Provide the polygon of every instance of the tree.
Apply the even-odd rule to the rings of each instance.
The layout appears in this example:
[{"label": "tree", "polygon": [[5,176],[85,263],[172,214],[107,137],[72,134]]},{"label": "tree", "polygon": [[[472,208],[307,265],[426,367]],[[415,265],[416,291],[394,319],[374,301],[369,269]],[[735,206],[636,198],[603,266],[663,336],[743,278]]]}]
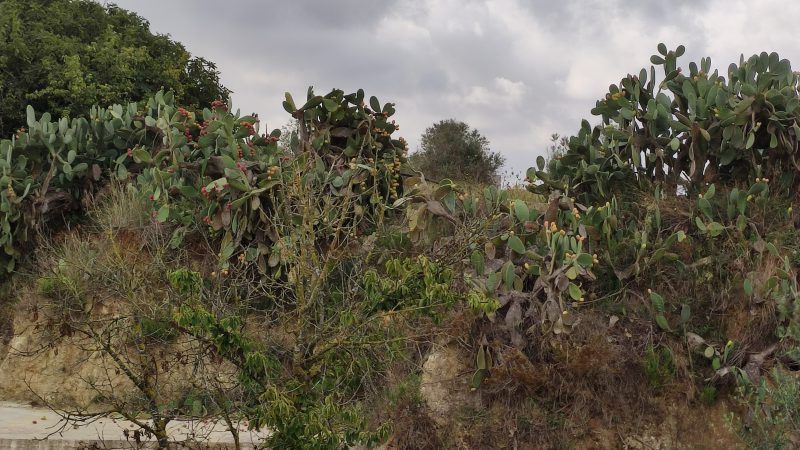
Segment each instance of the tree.
[{"label": "tree", "polygon": [[[220,422],[233,437],[235,449],[241,448],[239,432],[243,423],[243,413],[235,408],[242,403],[243,389],[231,364],[225,365],[209,343],[198,340],[176,328],[170,317],[172,309],[183,302],[200,302],[203,286],[201,274],[173,264],[187,257],[180,249],[168,249],[169,230],[150,220],[148,201],[136,191],[112,184],[99,207],[91,212],[90,222],[98,231],[98,236],[65,235],[62,242],[45,246],[41,257],[34,266],[36,288],[26,300],[32,311],[33,328],[18,330],[24,343],[12,351],[20,368],[37,360],[49,360],[48,367],[60,364],[52,357],[62,348],[64,360],[70,360],[59,373],[66,379],[79,380],[72,398],[52,395],[61,389],[40,381],[49,375],[37,374],[19,381],[27,387],[38,401],[50,408],[62,418],[51,430],[49,437],[73,427],[87,426],[105,418],[124,418],[128,423],[124,436],[138,449],[141,439],[151,441],[160,449],[175,448],[174,441],[184,439],[180,434],[169,436],[173,421],[181,420],[194,439],[207,440],[211,430],[204,422]],[[134,262],[131,251],[140,256]]]},{"label": "tree", "polygon": [[448,178],[460,181],[470,181],[482,183],[490,183],[495,181],[499,169],[506,159],[498,153],[490,151],[488,139],[481,135],[476,129],[471,129],[466,123],[450,119],[441,121],[426,129],[422,136],[419,152],[412,156],[412,162],[427,176],[433,179]]},{"label": "tree", "polygon": [[25,107],[29,104],[39,111],[48,111],[63,116],[84,114],[92,105],[122,103],[141,100],[162,88],[174,91],[178,102],[193,108],[205,107],[216,99],[228,97],[230,91],[220,84],[216,65],[202,58],[192,57],[184,47],[165,36],[151,33],[148,22],[139,16],[114,5],[104,6],[89,0],[0,0],[0,136],[6,138],[19,128],[25,126]]}]

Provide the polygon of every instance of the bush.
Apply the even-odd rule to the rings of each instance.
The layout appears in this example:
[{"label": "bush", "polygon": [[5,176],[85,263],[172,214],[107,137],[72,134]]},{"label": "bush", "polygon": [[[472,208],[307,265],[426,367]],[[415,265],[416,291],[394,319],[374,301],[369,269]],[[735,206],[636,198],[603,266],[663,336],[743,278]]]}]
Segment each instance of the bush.
[{"label": "bush", "polygon": [[750,409],[747,422],[742,421],[731,415],[727,418],[747,447],[753,449],[774,450],[796,448],[800,438],[800,382],[797,377],[781,367],[777,367],[772,371],[770,380],[764,379],[756,386],[748,386],[742,391]]},{"label": "bush", "polygon": [[472,129],[465,123],[451,119],[441,121],[426,129],[421,138],[420,150],[413,155],[413,164],[428,177],[435,180],[447,178],[459,181],[489,184],[497,182],[498,171],[504,162],[504,157],[498,153],[490,152],[488,139],[481,135],[476,129]]},{"label": "bush", "polygon": [[56,117],[85,115],[92,105],[137,101],[163,89],[173,90],[183,104],[196,108],[207,107],[215,99],[228,97],[229,91],[219,83],[219,75],[214,64],[202,58],[192,58],[183,46],[162,35],[152,35],[147,20],[113,5],[105,6],[87,0],[4,0],[0,5],[0,72],[4,73],[0,85],[0,138],[7,138],[20,127],[26,126],[25,110],[20,107],[28,103],[36,109],[49,111]]}]

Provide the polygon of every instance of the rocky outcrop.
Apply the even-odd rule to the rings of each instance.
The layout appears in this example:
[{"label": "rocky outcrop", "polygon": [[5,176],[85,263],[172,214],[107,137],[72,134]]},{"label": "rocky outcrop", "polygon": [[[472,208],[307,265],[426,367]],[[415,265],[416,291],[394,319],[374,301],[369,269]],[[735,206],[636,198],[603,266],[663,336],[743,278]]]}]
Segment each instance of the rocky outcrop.
[{"label": "rocky outcrop", "polygon": [[420,391],[433,419],[442,426],[455,412],[466,407],[480,407],[480,393],[471,391],[469,381],[474,369],[465,363],[465,359],[460,350],[454,345],[445,345],[430,352],[422,367]]}]

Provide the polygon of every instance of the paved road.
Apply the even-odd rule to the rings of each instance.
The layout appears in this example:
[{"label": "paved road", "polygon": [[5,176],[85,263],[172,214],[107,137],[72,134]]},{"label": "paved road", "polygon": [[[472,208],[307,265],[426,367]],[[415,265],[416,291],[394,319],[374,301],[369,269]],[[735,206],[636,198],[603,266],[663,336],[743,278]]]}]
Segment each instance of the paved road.
[{"label": "paved road", "polygon": [[[50,410],[12,403],[0,402],[0,440],[27,440],[42,439],[59,429],[59,416]],[[129,430],[129,437],[137,427],[125,420],[105,418],[88,425],[77,428],[70,427],[48,438],[50,440],[75,441],[91,441],[95,440],[112,441],[125,441],[125,429]],[[184,441],[193,437],[202,442],[221,443],[233,443],[233,438],[222,423],[218,423],[186,420],[173,422],[169,428],[170,437],[176,441]],[[258,434],[247,431],[245,425],[240,425],[240,439],[243,444],[258,443],[260,439]]]}]

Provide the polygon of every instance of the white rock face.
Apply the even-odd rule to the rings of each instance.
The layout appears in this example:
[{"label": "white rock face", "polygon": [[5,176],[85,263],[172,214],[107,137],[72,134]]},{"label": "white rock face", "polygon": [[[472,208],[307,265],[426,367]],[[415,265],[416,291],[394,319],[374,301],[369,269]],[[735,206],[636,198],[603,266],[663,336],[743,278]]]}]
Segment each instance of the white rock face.
[{"label": "white rock face", "polygon": [[466,364],[465,357],[454,345],[446,345],[432,350],[422,367],[420,392],[430,412],[430,416],[438,425],[442,425],[450,421],[452,414],[467,407],[478,407],[480,403],[480,392],[471,392],[469,382],[474,369]]}]

